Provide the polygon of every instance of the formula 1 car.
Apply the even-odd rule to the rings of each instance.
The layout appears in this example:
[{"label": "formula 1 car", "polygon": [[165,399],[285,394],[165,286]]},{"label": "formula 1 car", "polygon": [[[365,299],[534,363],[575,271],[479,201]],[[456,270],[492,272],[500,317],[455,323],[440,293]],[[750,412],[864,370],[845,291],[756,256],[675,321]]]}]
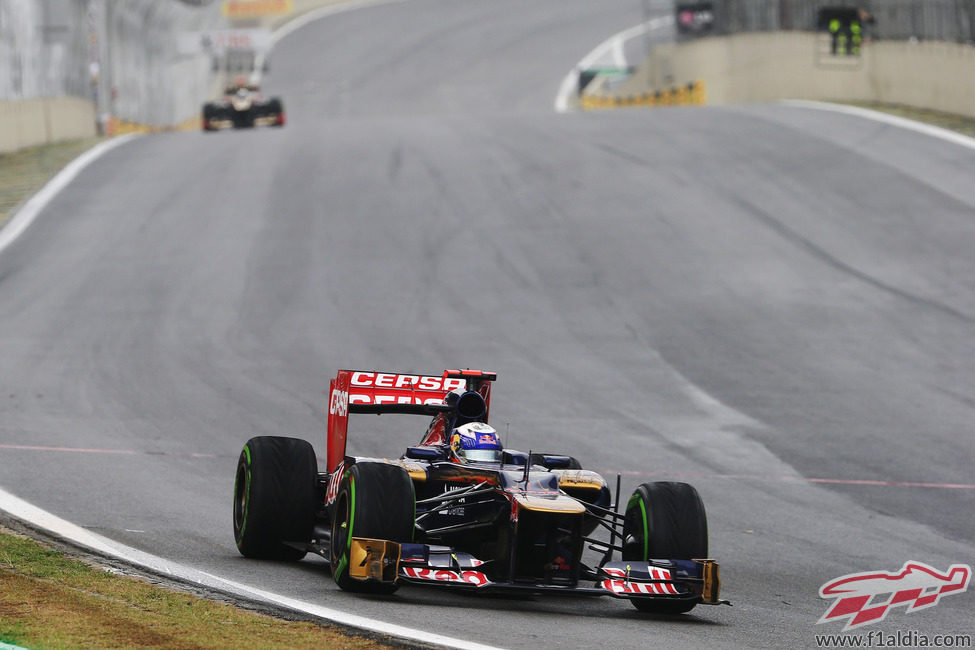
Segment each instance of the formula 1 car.
[{"label": "formula 1 car", "polygon": [[282,127],[286,121],[282,101],[278,97],[263,98],[257,85],[239,80],[225,88],[224,95],[220,101],[205,103],[202,110],[202,127],[204,131],[212,131],[228,128],[251,128],[258,125]]},{"label": "formula 1 car", "polygon": [[[702,501],[692,485],[672,482],[643,483],[631,495],[622,514],[618,513],[619,476],[614,499],[601,475],[584,469],[574,456],[505,450],[488,422],[491,388],[497,373],[472,370],[446,370],[442,376],[341,370],[330,383],[325,472],[319,472],[313,446],[303,439],[266,436],[253,438],[244,445],[237,465],[233,512],[234,536],[240,553],[250,558],[298,561],[311,551],[329,561],[333,579],[342,590],[387,595],[406,582],[487,593],[603,595],[627,599],[640,611],[670,614],[686,613],[698,604],[719,604],[719,565],[708,557],[707,521]],[[346,441],[350,413],[427,415],[432,418],[418,445],[407,447],[401,458],[389,459],[346,456]]]}]

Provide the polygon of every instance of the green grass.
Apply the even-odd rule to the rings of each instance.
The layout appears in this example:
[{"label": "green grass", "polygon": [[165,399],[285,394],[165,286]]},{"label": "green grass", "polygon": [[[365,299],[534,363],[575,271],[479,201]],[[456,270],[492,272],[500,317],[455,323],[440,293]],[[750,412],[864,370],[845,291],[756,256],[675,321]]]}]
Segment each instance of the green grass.
[{"label": "green grass", "polygon": [[348,635],[337,629],[306,621],[288,621],[201,597],[173,588],[161,587],[139,578],[111,573],[101,567],[77,559],[8,530],[0,530],[0,642],[27,648],[176,648],[180,649],[231,648],[291,649],[296,648],[343,648],[369,650],[392,647],[367,638]]},{"label": "green grass", "polygon": [[36,192],[59,171],[76,157],[102,140],[101,138],[87,138],[26,148],[10,153],[0,154],[0,228],[6,223],[20,205]]}]

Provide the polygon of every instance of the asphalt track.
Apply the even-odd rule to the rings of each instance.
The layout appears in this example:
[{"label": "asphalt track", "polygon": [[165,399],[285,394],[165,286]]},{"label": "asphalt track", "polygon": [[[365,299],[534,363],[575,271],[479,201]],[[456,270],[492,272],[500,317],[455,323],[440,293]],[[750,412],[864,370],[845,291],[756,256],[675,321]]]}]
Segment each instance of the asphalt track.
[{"label": "asphalt track", "polygon": [[[86,167],[0,256],[0,487],[91,532],[214,575],[334,609],[504,647],[816,647],[815,634],[840,632],[841,623],[816,624],[830,603],[817,595],[821,584],[850,572],[899,570],[910,559],[943,570],[973,560],[975,373],[975,148],[880,122],[796,104],[556,114],[551,106],[565,73],[600,41],[642,20],[638,3],[609,0],[410,0],[358,9],[309,24],[279,42],[266,89],[284,97],[290,123],[282,130],[159,135],[125,142]],[[246,561],[234,549],[230,516],[234,467],[241,445],[254,434],[295,435],[322,447],[328,380],[340,366],[429,373],[458,365],[498,371],[491,418],[513,448],[572,453],[594,470],[622,475],[624,496],[642,481],[676,479],[694,483],[709,510],[712,555],[721,562],[728,607],[702,607],[675,619],[644,616],[622,601],[474,598],[409,587],[384,600],[339,593],[321,561],[290,565]],[[884,622],[862,631],[973,634],[971,592],[912,613],[895,607]],[[363,417],[349,432],[353,454],[395,455],[419,439],[424,421]]]}]

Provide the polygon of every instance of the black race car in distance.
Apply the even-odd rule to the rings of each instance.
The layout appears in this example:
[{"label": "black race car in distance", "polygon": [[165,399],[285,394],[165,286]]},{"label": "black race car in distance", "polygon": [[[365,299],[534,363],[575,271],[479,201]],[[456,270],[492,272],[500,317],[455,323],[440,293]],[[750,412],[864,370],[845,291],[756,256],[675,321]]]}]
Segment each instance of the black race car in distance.
[{"label": "black race car in distance", "polygon": [[[614,497],[602,476],[583,468],[573,456],[505,450],[488,422],[491,387],[497,374],[474,370],[446,370],[442,376],[341,370],[330,383],[325,470],[320,472],[312,445],[303,439],[265,436],[248,440],[239,456],[234,491],[234,531],[237,547],[245,557],[297,561],[312,551],[329,561],[334,581],[345,591],[390,594],[405,582],[481,592],[605,596],[627,599],[640,611],[671,614],[685,613],[699,604],[720,604],[719,564],[709,557],[706,513],[696,489],[683,482],[655,482],[639,485],[619,513],[619,476]],[[349,414],[403,413],[430,416],[424,435],[397,460],[346,456]]]},{"label": "black race car in distance", "polygon": [[238,80],[226,87],[222,98],[218,101],[205,103],[202,109],[202,129],[207,132],[228,128],[251,128],[257,126],[283,126],[285,122],[285,115],[282,101],[276,97],[266,98],[261,94],[258,85]]}]

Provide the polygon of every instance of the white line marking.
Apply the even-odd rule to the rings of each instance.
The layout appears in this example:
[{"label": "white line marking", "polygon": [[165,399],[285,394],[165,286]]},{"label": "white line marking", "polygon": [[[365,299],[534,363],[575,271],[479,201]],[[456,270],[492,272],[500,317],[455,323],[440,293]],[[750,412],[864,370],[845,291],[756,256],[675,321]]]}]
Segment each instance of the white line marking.
[{"label": "white line marking", "polygon": [[23,522],[101,554],[148,570],[252,600],[276,605],[302,612],[340,625],[387,635],[402,639],[462,650],[494,650],[494,647],[376,620],[277,594],[232,581],[167,560],[111,540],[58,517],[19,498],[0,488],[0,510]]},{"label": "white line marking", "polygon": [[554,102],[554,111],[561,113],[570,111],[569,98],[574,93],[580,71],[591,67],[597,63],[600,59],[607,58],[616,66],[623,67],[627,65],[624,52],[624,46],[625,42],[653,30],[659,29],[673,24],[674,18],[671,14],[655,18],[617,33],[607,39],[582,58],[576,66],[564,77]]},{"label": "white line marking", "polygon": [[89,164],[108,151],[128,141],[140,134],[129,134],[102,142],[80,155],[63,168],[60,172],[49,181],[20,208],[9,222],[0,229],[0,253],[22,234],[31,224],[37,216],[52,199],[60,191],[69,183]]},{"label": "white line marking", "polygon": [[843,113],[882,122],[948,141],[975,150],[975,138],[970,137],[944,128],[874,110],[858,107],[832,103],[806,100],[783,100],[779,103],[792,106]]}]

